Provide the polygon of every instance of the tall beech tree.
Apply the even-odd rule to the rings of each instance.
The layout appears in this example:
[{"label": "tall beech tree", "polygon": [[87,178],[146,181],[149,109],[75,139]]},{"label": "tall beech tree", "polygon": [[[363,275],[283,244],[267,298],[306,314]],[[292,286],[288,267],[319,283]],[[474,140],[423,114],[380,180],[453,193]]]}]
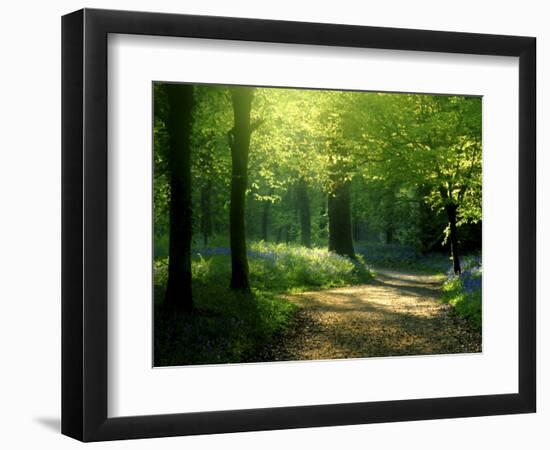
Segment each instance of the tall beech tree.
[{"label": "tall beech tree", "polygon": [[354,124],[350,119],[351,112],[349,109],[351,93],[341,92],[331,92],[326,101],[324,106],[326,110],[322,117],[323,127],[325,136],[324,147],[327,156],[324,170],[327,174],[328,198],[327,204],[328,216],[329,239],[328,246],[329,250],[352,259],[356,258],[353,241],[352,225],[351,182],[355,174],[356,159],[353,139],[355,130],[350,127]]},{"label": "tall beech tree", "polygon": [[230,238],[232,273],[230,285],[231,289],[240,290],[246,292],[250,291],[249,268],[247,254],[245,223],[245,203],[248,175],[248,165],[250,141],[252,133],[259,123],[251,124],[251,109],[254,92],[253,88],[245,87],[239,87],[231,89],[231,95],[234,114],[234,126],[228,133],[228,139],[231,151],[232,171],[230,205]]},{"label": "tall beech tree", "polygon": [[168,104],[166,127],[169,138],[169,148],[168,163],[170,175],[169,232],[169,253],[168,276],[165,297],[165,305],[173,311],[182,312],[188,312],[193,310],[191,258],[192,227],[191,172],[191,160],[190,139],[192,119],[193,99],[193,85],[167,84],[165,87]]},{"label": "tall beech tree", "polygon": [[449,236],[450,244],[453,260],[453,269],[455,273],[460,273],[461,271],[459,248],[458,242],[457,221],[457,206],[454,202],[449,202],[445,205],[445,209],[449,223]]},{"label": "tall beech tree", "polygon": [[351,208],[350,181],[346,180],[340,181],[333,187],[332,191],[328,196],[329,241],[328,246],[329,250],[353,259],[356,257],[353,243],[351,219]]}]

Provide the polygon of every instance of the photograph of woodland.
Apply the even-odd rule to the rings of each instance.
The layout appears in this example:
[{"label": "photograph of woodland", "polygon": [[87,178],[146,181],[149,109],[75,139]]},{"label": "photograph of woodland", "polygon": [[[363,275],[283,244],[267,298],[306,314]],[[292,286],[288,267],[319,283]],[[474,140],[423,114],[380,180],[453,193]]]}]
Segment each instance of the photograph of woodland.
[{"label": "photograph of woodland", "polygon": [[482,325],[482,98],[469,96],[208,85],[156,82],[152,86],[153,103],[154,337],[154,366],[164,366],[337,359],[481,352]]}]

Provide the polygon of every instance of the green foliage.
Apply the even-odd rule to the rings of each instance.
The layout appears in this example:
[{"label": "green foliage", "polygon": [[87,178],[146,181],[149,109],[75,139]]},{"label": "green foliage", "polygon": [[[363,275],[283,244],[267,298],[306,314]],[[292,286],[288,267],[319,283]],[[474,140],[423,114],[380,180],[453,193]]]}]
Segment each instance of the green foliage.
[{"label": "green foliage", "polygon": [[[439,251],[445,243],[447,220],[443,211],[446,203],[458,204],[458,230],[481,220],[481,99],[476,97],[268,88],[257,88],[252,106],[251,123],[260,124],[252,135],[248,167],[248,190],[246,206],[249,240],[267,237],[259,219],[265,215],[268,239],[280,242],[299,242],[301,234],[297,221],[296,182],[306,182],[311,200],[312,240],[319,243],[326,238],[326,210],[326,199],[338,184],[352,180],[352,213],[357,230],[368,231],[370,240],[375,232],[379,241],[412,245],[422,252]],[[192,146],[193,174],[193,219],[195,234],[210,235],[227,232],[231,168],[228,134],[233,125],[230,87],[196,85],[195,90],[196,103],[193,114]],[[167,229],[168,180],[165,161],[167,137],[163,120],[166,110],[166,97],[162,84],[155,83],[155,181],[154,185],[155,235],[160,239]]]},{"label": "green foliage", "polygon": [[196,310],[193,315],[180,317],[176,322],[162,312],[162,302],[167,276],[167,258],[156,260],[155,266],[155,365],[170,365],[243,362],[254,360],[267,345],[288,327],[296,306],[284,298],[283,294],[305,290],[325,288],[364,282],[372,278],[372,273],[363,262],[355,262],[322,249],[307,249],[297,245],[256,243],[251,243],[249,259],[253,292],[249,295],[229,290],[230,258],[225,248],[217,249],[214,255],[207,256],[197,253],[192,262],[193,284],[193,293]]},{"label": "green foliage", "polygon": [[404,187],[415,192],[418,200],[424,202],[435,211],[441,210],[448,202],[459,205],[459,224],[481,221],[481,98],[475,97],[441,96],[409,94],[375,94],[355,98],[364,118],[365,158],[372,162],[364,172],[367,179],[382,180],[384,184]]},{"label": "green foliage", "polygon": [[[243,297],[227,290],[230,278],[229,231],[229,206],[233,164],[228,138],[235,123],[230,95],[234,87],[197,85],[194,89],[195,102],[191,132],[193,249],[193,288],[197,310],[194,316],[170,325],[160,311],[156,328],[161,334],[155,344],[163,364],[245,361],[288,325],[293,307],[280,295],[295,291],[326,288],[364,282],[373,276],[363,259],[376,266],[395,266],[442,272],[449,261],[444,253],[447,227],[446,205],[456,205],[460,244],[467,243],[470,250],[480,250],[481,238],[481,99],[476,97],[268,88],[255,88],[251,114],[252,133],[247,168],[247,186],[245,212],[252,295]],[[156,302],[160,301],[166,281],[170,195],[167,156],[168,138],[164,121],[168,104],[163,84],[154,83],[154,235]],[[328,236],[327,202],[343,184],[351,188],[351,226],[359,260],[355,262],[326,251]],[[476,293],[465,290],[461,279],[448,282],[444,298],[461,314],[475,324],[482,307]],[[298,245],[302,236],[311,236],[312,250]],[[302,227],[303,208],[307,208],[311,229]],[[305,187],[307,201],[300,201],[299,187]]]},{"label": "green foliage", "polygon": [[[373,278],[373,274],[360,255],[356,262],[321,248],[313,248],[309,249],[295,244],[273,244],[260,241],[249,243],[249,258],[251,282],[257,292],[289,293],[309,289],[321,289],[365,282]],[[210,286],[218,284],[226,285],[230,274],[230,257],[228,248],[217,248],[196,253],[192,263],[193,280],[196,286]],[[164,285],[167,277],[167,259],[160,259],[155,262],[155,285]]]},{"label": "green foliage", "polygon": [[417,248],[397,243],[388,244],[377,242],[358,242],[356,245],[356,251],[362,255],[369,263],[375,267],[406,269],[413,269],[420,272],[444,274],[449,266],[449,256],[439,253],[422,254]]},{"label": "green foliage", "polygon": [[162,258],[166,258],[169,253],[169,236],[166,230],[164,233],[160,232],[155,236],[154,245],[154,259]]},{"label": "green foliage", "polygon": [[333,253],[321,248],[307,248],[294,244],[276,244],[257,242],[250,245],[252,257],[250,261],[253,284],[261,289],[273,291],[296,291],[315,288],[321,289],[365,282],[372,278],[372,273],[363,261],[354,262],[348,258]]},{"label": "green foliage", "polygon": [[457,276],[449,279],[443,286],[443,292],[442,301],[451,305],[454,309],[457,315],[467,320],[476,330],[480,331],[482,326],[482,307],[481,288],[471,289],[472,290],[465,289],[465,284],[462,278]]},{"label": "green foliage", "polygon": [[175,320],[164,312],[161,305],[164,291],[159,285],[155,289],[155,366],[226,363],[238,363],[254,361],[258,354],[280,333],[286,328],[296,307],[294,304],[267,292],[255,291],[251,294],[243,294],[229,290],[225,285],[197,283],[194,287],[194,302],[196,309],[193,314],[182,316]]}]

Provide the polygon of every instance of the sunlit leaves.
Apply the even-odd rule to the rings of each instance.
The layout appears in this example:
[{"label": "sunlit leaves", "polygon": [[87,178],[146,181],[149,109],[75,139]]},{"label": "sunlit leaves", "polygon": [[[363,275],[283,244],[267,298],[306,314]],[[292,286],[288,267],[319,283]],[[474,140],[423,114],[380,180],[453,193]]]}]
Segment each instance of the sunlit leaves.
[{"label": "sunlit leaves", "polygon": [[[303,181],[318,197],[330,195],[338,184],[353,181],[355,188],[354,201],[358,206],[353,215],[382,227],[391,220],[406,223],[413,220],[419,203],[427,205],[435,215],[449,202],[458,204],[458,225],[481,221],[481,99],[474,97],[341,91],[302,89],[256,88],[251,113],[251,123],[261,123],[252,135],[248,166],[248,195],[253,201],[276,206],[273,215],[289,221],[294,221],[294,212],[290,209],[293,185]],[[228,133],[233,127],[230,87],[196,86],[192,136],[193,179],[196,191],[209,182],[212,186],[212,200],[217,207],[218,222],[226,223],[227,193],[230,185],[231,167]],[[155,179],[155,212],[161,214],[169,194],[166,188],[166,135],[163,119],[167,103],[161,85],[155,85],[154,147]]]}]

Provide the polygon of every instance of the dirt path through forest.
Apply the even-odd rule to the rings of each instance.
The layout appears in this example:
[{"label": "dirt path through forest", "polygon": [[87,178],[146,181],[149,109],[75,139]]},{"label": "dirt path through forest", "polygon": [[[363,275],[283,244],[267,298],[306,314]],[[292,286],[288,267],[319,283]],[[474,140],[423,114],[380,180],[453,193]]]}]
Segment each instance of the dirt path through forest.
[{"label": "dirt path through forest", "polygon": [[477,352],[481,350],[481,336],[470,328],[465,321],[455,316],[450,307],[438,301],[443,280],[441,276],[421,274],[408,271],[379,269],[375,280],[368,284],[320,291],[308,292],[290,296],[290,300],[302,306],[287,333],[270,351],[272,360],[306,360],[398,355],[440,354],[466,352]]}]

